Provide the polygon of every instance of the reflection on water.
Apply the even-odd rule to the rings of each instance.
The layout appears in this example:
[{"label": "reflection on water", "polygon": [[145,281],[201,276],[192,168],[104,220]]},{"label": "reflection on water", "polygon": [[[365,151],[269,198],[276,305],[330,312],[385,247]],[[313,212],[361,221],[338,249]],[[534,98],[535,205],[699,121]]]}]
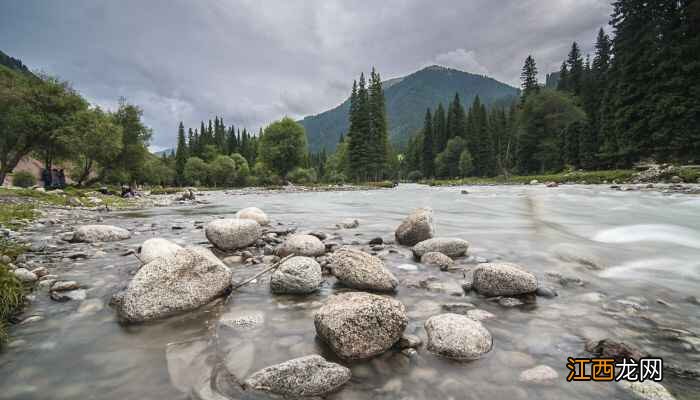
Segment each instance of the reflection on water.
[{"label": "reflection on water", "polygon": [[[137,399],[218,398],[207,383],[211,376],[212,357],[220,357],[229,369],[242,377],[264,366],[313,353],[335,359],[315,337],[312,315],[328,295],[340,290],[329,277],[320,293],[304,297],[272,296],[264,279],[238,290],[226,301],[185,315],[145,325],[121,326],[108,305],[110,296],[127,282],[136,264],[135,258],[119,256],[127,246],[136,246],[148,237],[162,236],[183,244],[205,242],[203,231],[195,228],[195,222],[204,222],[248,206],[259,206],[275,221],[339,235],[344,243],[365,243],[376,235],[391,239],[394,229],[411,209],[427,205],[434,209],[438,235],[469,239],[471,256],[520,263],[535,273],[543,284],[557,289],[559,296],[553,299],[538,298],[535,306],[507,309],[474,294],[457,297],[450,291],[417,289],[408,284],[434,276],[447,288],[458,284],[463,274],[442,272],[415,263],[407,249],[379,253],[402,283],[397,297],[406,304],[410,320],[408,331],[424,338],[423,322],[440,311],[443,303],[470,302],[497,317],[484,323],[494,336],[494,350],[481,360],[461,364],[434,357],[421,348],[418,360],[411,362],[393,351],[370,361],[350,364],[354,377],[334,399],[403,398],[422,399],[631,398],[610,383],[565,383],[567,356],[583,355],[585,340],[609,338],[623,339],[654,355],[664,357],[666,364],[680,371],[695,370],[700,360],[700,307],[685,298],[700,295],[700,197],[610,191],[602,187],[568,186],[551,189],[540,187],[469,187],[469,195],[462,195],[459,188],[433,188],[403,184],[398,189],[357,192],[231,195],[219,192],[206,193],[207,205],[115,214],[105,221],[138,232],[129,242],[103,245],[107,255],[77,262],[57,262],[55,269],[62,278],[87,284],[89,307],[76,302],[56,303],[40,292],[28,312],[45,316],[44,320],[13,328],[14,344],[0,355],[0,398],[53,399]],[[518,382],[521,370],[542,364],[552,366],[562,379],[542,387]],[[222,314],[257,317],[261,324],[249,332],[225,331],[216,323]],[[664,383],[679,399],[692,398],[700,389],[697,381],[667,373]],[[358,229],[334,231],[334,224],[348,217],[361,220]],[[238,266],[233,272],[237,280],[252,275],[263,267]],[[90,246],[72,245],[92,253]],[[472,268],[471,259],[460,263]]]}]

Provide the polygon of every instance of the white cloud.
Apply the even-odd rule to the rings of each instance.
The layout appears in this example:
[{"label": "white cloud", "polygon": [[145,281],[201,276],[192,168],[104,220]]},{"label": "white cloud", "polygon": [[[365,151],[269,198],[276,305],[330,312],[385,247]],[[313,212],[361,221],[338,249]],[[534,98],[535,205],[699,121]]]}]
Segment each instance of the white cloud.
[{"label": "white cloud", "polygon": [[490,75],[489,70],[477,60],[476,51],[460,48],[444,53],[438,54],[431,64],[436,64],[461,70],[467,72],[480,75]]}]

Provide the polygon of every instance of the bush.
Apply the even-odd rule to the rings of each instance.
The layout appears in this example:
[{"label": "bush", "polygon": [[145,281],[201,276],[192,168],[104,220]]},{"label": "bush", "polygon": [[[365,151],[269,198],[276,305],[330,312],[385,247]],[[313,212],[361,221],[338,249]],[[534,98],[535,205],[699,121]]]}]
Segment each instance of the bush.
[{"label": "bush", "polygon": [[315,183],[317,179],[316,173],[314,169],[306,169],[298,167],[293,170],[287,175],[287,179],[296,184],[308,184]]},{"label": "bush", "polygon": [[407,175],[407,180],[411,182],[417,182],[423,179],[423,175],[421,171],[416,170],[409,172]]},{"label": "bush", "polygon": [[347,181],[347,177],[341,172],[333,171],[326,177],[326,181],[330,183],[337,184],[343,184]]},{"label": "bush", "polygon": [[17,308],[22,304],[23,298],[23,287],[21,283],[9,269],[4,265],[0,263],[0,345],[7,341],[7,335],[5,327],[5,321],[9,319]]},{"label": "bush", "polygon": [[36,185],[36,178],[30,173],[26,171],[19,171],[14,173],[12,178],[12,182],[14,186],[16,186],[24,188],[28,188]]}]

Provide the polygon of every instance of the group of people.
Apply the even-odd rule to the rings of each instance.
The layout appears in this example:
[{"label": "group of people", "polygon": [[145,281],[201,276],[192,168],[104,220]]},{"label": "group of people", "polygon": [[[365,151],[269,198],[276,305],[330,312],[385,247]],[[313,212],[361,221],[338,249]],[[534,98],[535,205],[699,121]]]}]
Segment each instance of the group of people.
[{"label": "group of people", "polygon": [[65,174],[63,169],[55,169],[55,168],[51,170],[43,169],[42,174],[42,179],[45,189],[61,189],[65,188],[66,184],[66,179]]}]

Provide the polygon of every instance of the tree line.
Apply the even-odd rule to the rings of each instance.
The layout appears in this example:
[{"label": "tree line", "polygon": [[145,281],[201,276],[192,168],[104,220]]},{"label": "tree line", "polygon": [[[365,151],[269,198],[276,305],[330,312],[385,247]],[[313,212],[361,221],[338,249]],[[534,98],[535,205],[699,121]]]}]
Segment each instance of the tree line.
[{"label": "tree line", "polygon": [[582,55],[579,45],[575,41],[561,67],[556,88],[541,87],[537,79],[537,67],[533,56],[526,57],[521,76],[522,88],[520,102],[509,105],[495,105],[487,109],[477,97],[465,113],[457,94],[445,110],[441,104],[434,110],[427,109],[423,129],[409,141],[405,165],[411,179],[437,177],[444,178],[556,172],[566,168],[584,169],[626,168],[645,158],[676,162],[696,162],[700,149],[700,130],[697,125],[700,120],[700,22],[700,3],[688,1],[658,1],[622,0],[613,2],[614,11],[610,23],[614,34],[612,40],[601,27],[596,38],[593,57]]}]

